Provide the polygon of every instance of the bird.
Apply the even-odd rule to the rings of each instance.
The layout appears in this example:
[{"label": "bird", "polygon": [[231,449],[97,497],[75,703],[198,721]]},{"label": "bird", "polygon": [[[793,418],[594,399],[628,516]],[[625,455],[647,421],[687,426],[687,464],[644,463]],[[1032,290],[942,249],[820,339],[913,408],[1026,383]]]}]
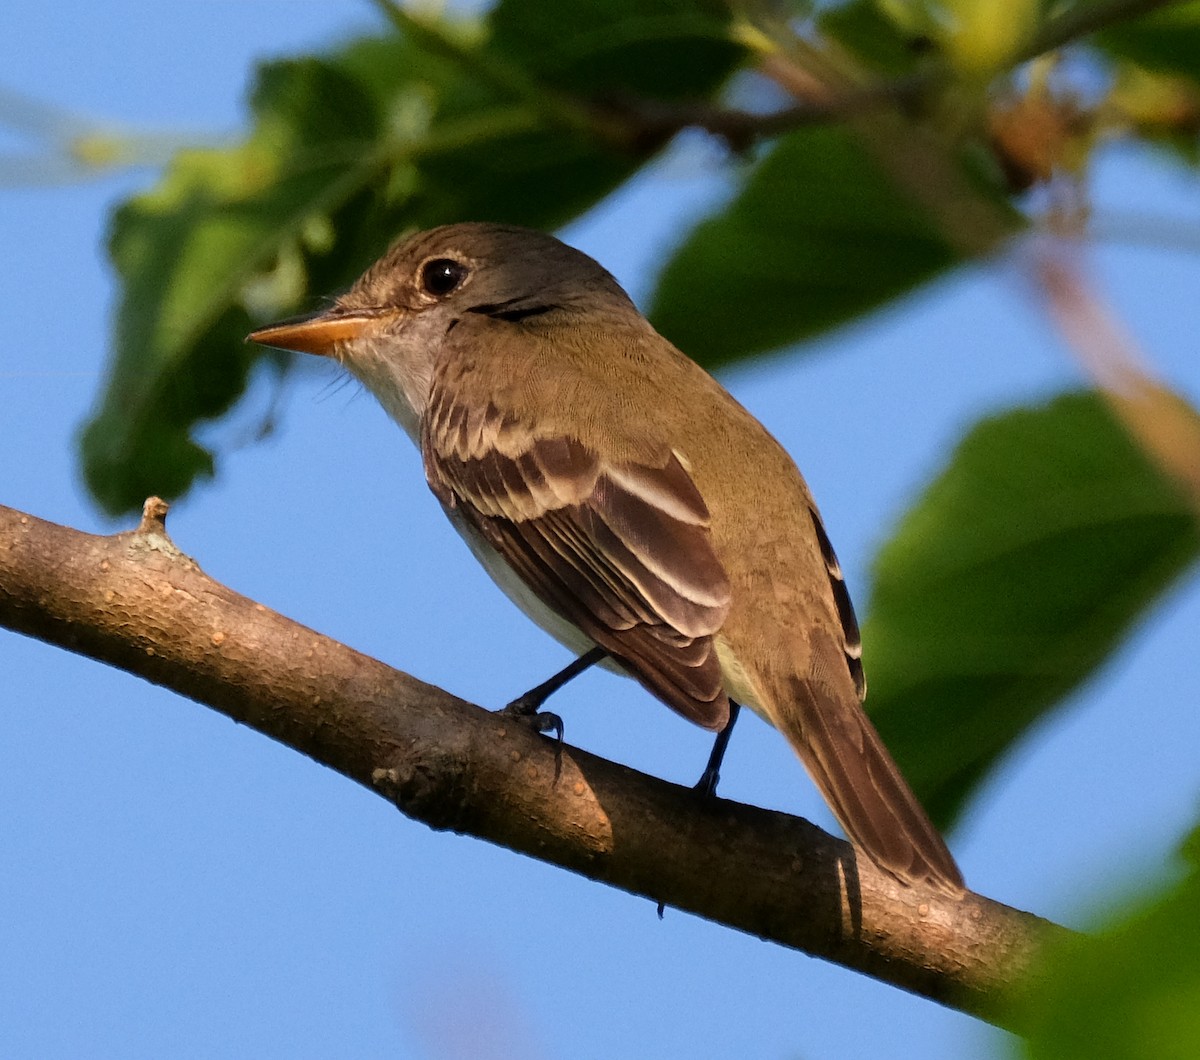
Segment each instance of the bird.
[{"label": "bird", "polygon": [[312,315],[260,328],[248,338],[271,347],[333,357],[364,385],[420,449],[427,484],[479,562],[520,608],[582,658],[575,670],[604,655],[681,717],[726,737],[738,704],[748,705],[787,738],[856,849],[894,879],[960,895],[964,880],[951,854],[863,710],[865,682],[858,625],[840,566],[806,481],[782,445],[719,382],[656,331],[611,274],[592,258],[545,233],[507,224],[468,222],[439,226],[399,240],[331,305]]}]

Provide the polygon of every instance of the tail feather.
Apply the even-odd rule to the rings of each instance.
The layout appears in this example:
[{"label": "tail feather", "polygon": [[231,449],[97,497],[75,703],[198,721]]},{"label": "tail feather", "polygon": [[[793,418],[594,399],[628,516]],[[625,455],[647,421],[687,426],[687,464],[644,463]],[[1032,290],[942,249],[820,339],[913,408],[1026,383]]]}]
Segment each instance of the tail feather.
[{"label": "tail feather", "polygon": [[815,630],[808,673],[782,675],[774,684],[770,714],[796,750],[852,842],[885,871],[904,882],[923,882],[956,894],[964,890],[963,878],[945,843],[916,798],[861,707],[834,640]]}]

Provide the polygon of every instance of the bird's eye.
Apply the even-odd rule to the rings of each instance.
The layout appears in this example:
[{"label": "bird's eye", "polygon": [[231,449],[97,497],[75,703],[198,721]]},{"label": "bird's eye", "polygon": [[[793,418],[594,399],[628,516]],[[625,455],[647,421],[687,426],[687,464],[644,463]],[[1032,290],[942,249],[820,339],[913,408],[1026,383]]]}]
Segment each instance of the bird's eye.
[{"label": "bird's eye", "polygon": [[468,268],[460,262],[449,258],[440,258],[429,261],[422,266],[420,277],[421,286],[425,292],[436,297],[442,297],[451,293],[461,285],[468,273]]}]

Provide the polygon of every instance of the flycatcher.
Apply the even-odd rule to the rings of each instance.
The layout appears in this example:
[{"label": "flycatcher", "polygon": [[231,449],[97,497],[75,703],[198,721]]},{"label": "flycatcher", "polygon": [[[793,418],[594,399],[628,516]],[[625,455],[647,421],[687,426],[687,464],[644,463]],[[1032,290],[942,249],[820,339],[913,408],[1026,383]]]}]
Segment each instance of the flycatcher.
[{"label": "flycatcher", "polygon": [[768,431],[708,374],[656,332],[609,273],[589,257],[544,234],[512,226],[466,222],[433,229],[398,243],[325,312],[258,330],[250,338],[265,345],[334,357],[360,379],[420,447],[427,480],[451,521],[495,580],[534,620],[579,653],[600,648],[669,707],[704,728],[720,732],[730,722],[732,701],[748,705],[787,737],[855,846],[901,882],[925,882],[956,894],[964,886],[956,864],[860,707],[865,689],[857,624],[841,572],[808,487],[794,463]]}]

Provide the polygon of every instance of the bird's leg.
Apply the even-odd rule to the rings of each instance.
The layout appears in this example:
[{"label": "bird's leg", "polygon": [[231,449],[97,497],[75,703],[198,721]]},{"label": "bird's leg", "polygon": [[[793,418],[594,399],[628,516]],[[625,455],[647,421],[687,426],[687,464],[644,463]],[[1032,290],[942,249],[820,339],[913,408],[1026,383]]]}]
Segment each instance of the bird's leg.
[{"label": "bird's leg", "polygon": [[561,717],[551,712],[539,713],[540,708],[549,697],[575,677],[607,656],[607,651],[597,645],[545,681],[524,693],[502,708],[501,713],[521,719],[539,732],[553,732],[560,748],[563,738],[563,725]]},{"label": "bird's leg", "polygon": [[741,708],[737,702],[730,700],[730,711],[726,725],[717,735],[705,769],[695,787],[705,798],[715,797],[720,777],[719,771],[736,721]]},{"label": "bird's leg", "polygon": [[[740,704],[731,699],[729,716],[726,725],[717,735],[705,769],[695,788],[706,799],[714,798],[720,777],[719,771],[736,721],[741,708]],[[665,903],[660,900],[657,904],[657,915],[660,920],[664,919]]]}]

